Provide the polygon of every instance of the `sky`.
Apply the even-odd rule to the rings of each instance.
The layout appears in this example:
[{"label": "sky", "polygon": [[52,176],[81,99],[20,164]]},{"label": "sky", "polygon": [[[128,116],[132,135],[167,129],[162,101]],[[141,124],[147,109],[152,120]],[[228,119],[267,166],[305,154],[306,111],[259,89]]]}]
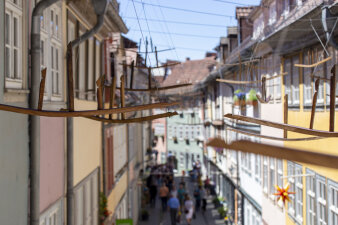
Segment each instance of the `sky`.
[{"label": "sky", "polygon": [[[138,43],[141,41],[141,52],[145,52],[145,40],[148,39],[148,51],[151,51],[150,38],[154,47],[156,46],[158,51],[168,49],[174,49],[174,50],[159,52],[158,57],[160,62],[165,62],[167,59],[185,61],[188,56],[191,59],[199,59],[204,58],[207,51],[212,51],[218,44],[221,36],[226,36],[226,27],[236,25],[235,10],[236,6],[258,5],[261,0],[117,0],[120,4],[120,14],[130,31],[124,36]],[[151,64],[155,66],[155,54],[149,54]],[[175,9],[182,9],[185,11],[179,10]]]}]

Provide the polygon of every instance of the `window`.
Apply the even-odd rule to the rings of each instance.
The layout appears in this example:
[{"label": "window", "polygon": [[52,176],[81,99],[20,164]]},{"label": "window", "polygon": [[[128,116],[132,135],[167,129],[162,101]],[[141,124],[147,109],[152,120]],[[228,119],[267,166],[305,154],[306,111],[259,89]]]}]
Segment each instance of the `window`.
[{"label": "window", "polygon": [[[288,163],[287,174],[289,178],[288,179],[290,187],[290,189],[289,187],[290,192],[295,192],[296,189],[295,184],[295,178],[293,177],[295,174],[295,164],[292,162],[288,161]],[[290,195],[290,201],[288,204],[288,209],[289,215],[293,218],[295,218],[295,195]]]},{"label": "window", "polygon": [[327,225],[327,213],[326,208],[327,204],[326,195],[327,194],[325,178],[320,176],[317,176],[316,195],[317,193],[317,224],[322,225]]},{"label": "window", "polygon": [[[90,100],[94,100],[93,97],[94,92],[95,90],[94,85],[95,83],[94,78],[95,80],[94,62],[94,39],[92,38],[91,37],[88,41],[88,53],[87,57],[88,61],[87,68],[88,73],[87,74],[87,88],[86,88],[88,95],[87,99]],[[89,94],[90,92],[91,94],[91,95]]]},{"label": "window", "polygon": [[106,192],[108,193],[112,190],[114,183],[114,160],[113,137],[113,131],[111,128],[107,128],[105,132],[105,139],[106,157],[106,166],[105,170],[106,182]]},{"label": "window", "polygon": [[261,180],[261,156],[256,154],[254,155],[255,161],[255,174],[256,182],[257,180],[260,184]]},{"label": "window", "polygon": [[79,184],[75,187],[74,191],[75,199],[75,204],[74,208],[75,210],[75,224],[84,225],[98,225],[98,170],[94,170],[93,173],[86,178]]},{"label": "window", "polygon": [[313,172],[310,172],[310,170],[307,170],[307,174],[311,174],[314,176],[308,176],[306,177],[307,183],[307,192],[306,196],[307,200],[307,211],[306,209],[307,215],[307,224],[310,225],[315,225],[316,223],[316,192],[315,188],[316,186],[316,182],[315,177]]},{"label": "window", "polygon": [[329,180],[328,183],[328,200],[329,204],[328,208],[329,212],[329,224],[338,224],[338,184],[334,182]]},{"label": "window", "polygon": [[254,21],[253,30],[254,30],[253,33],[253,39],[258,39],[260,36],[262,32],[263,34],[264,26],[264,16],[262,12],[259,17]]},{"label": "window", "polygon": [[[312,74],[312,69],[310,68],[305,68],[303,69],[304,91],[304,105],[312,105],[312,85],[315,85],[312,83],[312,79],[313,80],[311,76]],[[312,64],[311,56],[311,52],[310,50],[303,52],[303,63],[306,64]]]},{"label": "window", "polygon": [[59,53],[60,51],[57,46],[53,45],[51,47],[51,61],[52,87],[52,94],[60,96],[61,94],[61,86],[60,69],[60,64],[59,66],[60,59],[60,55]]},{"label": "window", "polygon": [[264,156],[263,157],[263,191],[266,193],[268,193],[268,157]]},{"label": "window", "polygon": [[285,94],[288,94],[289,97],[288,100],[289,105],[299,105],[299,71],[300,71],[299,67],[295,67],[294,64],[298,64],[299,62],[299,54],[294,55],[294,56],[286,58],[284,62],[284,69],[289,75],[285,80]]},{"label": "window", "polygon": [[5,21],[5,60],[6,58],[5,67],[6,87],[9,88],[18,88],[16,89],[22,88],[22,64],[21,66],[22,60],[22,31],[21,24],[22,16],[21,1],[10,1],[6,0]]},{"label": "window", "polygon": [[[295,177],[296,185],[296,192],[295,196],[296,200],[296,219],[301,225],[303,221],[303,181],[302,183],[303,177],[301,176],[297,176],[299,177]],[[298,165],[295,165],[295,175],[302,175],[302,166]]]},{"label": "window", "polygon": [[50,10],[50,35],[51,33],[53,37],[58,38],[59,38],[59,31],[60,17],[59,15],[60,13],[58,8],[54,8]]},{"label": "window", "polygon": [[271,24],[275,23],[277,16],[276,5],[276,1],[274,1],[270,4],[269,9],[269,25],[273,25]]},{"label": "window", "polygon": [[270,175],[269,179],[270,193],[271,197],[272,195],[272,194],[276,192],[275,189],[275,183],[276,185],[275,177],[276,171],[275,166],[276,160],[275,158],[271,158],[269,159],[270,169],[269,173]]}]

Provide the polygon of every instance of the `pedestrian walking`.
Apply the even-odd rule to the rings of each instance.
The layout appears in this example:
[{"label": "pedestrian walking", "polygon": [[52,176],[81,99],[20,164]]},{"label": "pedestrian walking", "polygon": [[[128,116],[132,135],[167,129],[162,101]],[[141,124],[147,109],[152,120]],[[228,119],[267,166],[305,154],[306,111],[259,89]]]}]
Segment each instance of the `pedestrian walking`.
[{"label": "pedestrian walking", "polygon": [[168,203],[167,203],[170,210],[170,213],[171,225],[176,225],[177,223],[177,216],[178,216],[177,214],[180,208],[180,204],[178,199],[172,195],[171,195],[169,200]]},{"label": "pedestrian walking", "polygon": [[159,195],[161,200],[162,206],[162,211],[164,212],[166,210],[167,206],[168,197],[169,191],[168,187],[166,187],[165,183],[162,183],[162,185],[160,189],[159,190]]},{"label": "pedestrian walking", "polygon": [[197,186],[194,191],[195,203],[195,208],[196,212],[198,212],[200,208],[201,204],[201,187],[199,186]]},{"label": "pedestrian walking", "polygon": [[205,189],[202,187],[201,188],[201,193],[200,191],[202,202],[202,212],[205,213],[207,204],[206,193]]},{"label": "pedestrian walking", "polygon": [[154,175],[152,180],[151,178],[150,189],[149,187],[150,197],[150,203],[152,207],[155,207],[156,203],[157,189],[156,180],[154,179]]},{"label": "pedestrian walking", "polygon": [[171,189],[170,194],[177,198],[177,191],[175,185],[173,185],[172,190]]},{"label": "pedestrian walking", "polygon": [[177,191],[177,195],[181,205],[185,204],[184,203],[186,191],[182,183],[181,185],[180,183],[179,188]]},{"label": "pedestrian walking", "polygon": [[189,195],[186,195],[185,200],[184,206],[185,208],[185,212],[186,218],[188,225],[192,224],[191,223],[192,217],[193,219],[194,210],[193,206],[193,202],[190,198]]}]

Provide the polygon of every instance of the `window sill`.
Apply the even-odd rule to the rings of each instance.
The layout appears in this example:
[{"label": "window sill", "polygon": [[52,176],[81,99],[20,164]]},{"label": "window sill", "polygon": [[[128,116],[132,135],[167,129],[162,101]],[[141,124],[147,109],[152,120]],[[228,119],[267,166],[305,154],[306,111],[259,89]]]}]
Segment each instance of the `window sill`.
[{"label": "window sill", "polygon": [[5,88],[4,99],[5,102],[27,102],[30,91],[26,89],[21,89]]}]

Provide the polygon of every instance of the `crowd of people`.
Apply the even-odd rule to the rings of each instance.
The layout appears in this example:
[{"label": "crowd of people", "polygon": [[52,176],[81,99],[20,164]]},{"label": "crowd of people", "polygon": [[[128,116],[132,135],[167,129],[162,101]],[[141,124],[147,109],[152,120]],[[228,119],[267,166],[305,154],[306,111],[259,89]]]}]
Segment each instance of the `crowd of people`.
[{"label": "crowd of people", "polygon": [[178,184],[176,185],[172,168],[168,167],[164,165],[150,168],[150,174],[146,180],[145,194],[149,196],[149,206],[155,208],[157,196],[160,200],[163,214],[169,210],[171,222],[172,225],[175,225],[183,220],[183,214],[188,225],[190,225],[192,221],[196,216],[196,212],[200,211],[205,212],[207,204],[207,195],[212,194],[213,190],[213,186],[211,181],[208,176],[203,182],[199,164],[195,164],[193,170],[189,172],[190,177],[193,184],[193,187],[190,191],[186,183],[187,178],[183,172]]}]

